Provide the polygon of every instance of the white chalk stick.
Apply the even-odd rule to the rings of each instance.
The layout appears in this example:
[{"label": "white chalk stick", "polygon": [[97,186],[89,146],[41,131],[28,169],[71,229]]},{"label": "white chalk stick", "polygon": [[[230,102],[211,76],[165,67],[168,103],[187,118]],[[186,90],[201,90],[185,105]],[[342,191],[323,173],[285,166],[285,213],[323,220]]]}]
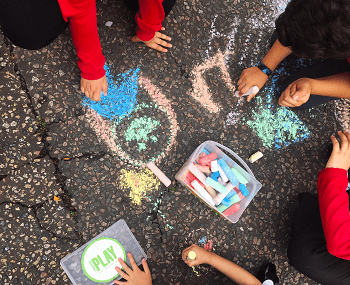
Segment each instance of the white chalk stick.
[{"label": "white chalk stick", "polygon": [[197,180],[193,180],[191,183],[191,184],[195,190],[199,193],[200,197],[210,204],[210,205],[214,206],[214,204],[213,199],[205,189],[201,186]]},{"label": "white chalk stick", "polygon": [[252,163],[256,161],[262,157],[263,157],[263,154],[259,151],[250,156],[249,161]]},{"label": "white chalk stick", "polygon": [[163,184],[167,187],[171,184],[171,180],[156,166],[153,162],[149,162],[146,164],[149,169],[156,175]]},{"label": "white chalk stick", "polygon": [[[250,88],[247,93],[246,93],[240,96],[247,96],[258,93],[259,92],[259,88],[256,86],[254,86]],[[240,91],[236,91],[235,94],[235,96],[239,96]]]},{"label": "white chalk stick", "polygon": [[220,175],[221,178],[225,183],[229,181],[228,177],[227,176],[218,163],[218,168]]},{"label": "white chalk stick", "polygon": [[206,179],[207,177],[192,163],[190,163],[188,167],[188,169],[197,179],[203,183],[206,189],[211,196],[214,197],[217,195],[216,191],[210,186],[206,183]]},{"label": "white chalk stick", "polygon": [[210,166],[211,172],[215,172],[219,171],[218,168],[218,161],[217,160],[213,160],[212,162],[211,160],[211,168]]}]

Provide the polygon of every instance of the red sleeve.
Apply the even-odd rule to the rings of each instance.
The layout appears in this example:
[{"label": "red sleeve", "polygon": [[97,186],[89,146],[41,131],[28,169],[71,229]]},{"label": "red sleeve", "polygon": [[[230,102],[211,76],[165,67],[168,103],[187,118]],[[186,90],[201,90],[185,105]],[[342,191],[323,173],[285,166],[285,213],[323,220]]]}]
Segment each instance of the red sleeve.
[{"label": "red sleeve", "polygon": [[350,222],[349,199],[346,189],[348,184],[347,171],[343,169],[335,168],[326,168],[319,172],[318,182],[317,185],[321,216],[326,242],[329,253],[340,258],[350,260]]},{"label": "red sleeve", "polygon": [[102,52],[97,26],[96,5],[95,0],[58,0],[64,20],[69,21],[69,25],[73,42],[78,56],[78,66],[81,71],[81,77],[88,80],[93,80],[101,78],[105,75],[104,65],[105,63],[105,59]]},{"label": "red sleeve", "polygon": [[139,0],[139,10],[136,15],[135,18],[137,26],[136,29],[136,33],[137,37],[143,41],[147,41],[152,39],[157,31],[161,30],[162,25],[162,21],[164,20],[165,15],[164,10],[162,4],[163,0]]}]

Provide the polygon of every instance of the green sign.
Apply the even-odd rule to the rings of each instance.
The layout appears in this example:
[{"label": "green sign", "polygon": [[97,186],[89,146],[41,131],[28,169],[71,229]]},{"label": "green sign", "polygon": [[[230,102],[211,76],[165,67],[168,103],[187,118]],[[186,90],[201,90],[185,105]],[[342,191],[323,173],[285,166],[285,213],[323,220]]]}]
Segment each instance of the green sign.
[{"label": "green sign", "polygon": [[118,241],[114,239],[105,237],[97,239],[88,245],[84,251],[81,260],[82,268],[86,276],[90,279],[96,282],[102,283],[111,281],[119,275],[115,268],[117,266],[121,268],[121,264],[119,263],[118,258],[122,258],[125,262],[126,258],[126,254],[124,249]]}]

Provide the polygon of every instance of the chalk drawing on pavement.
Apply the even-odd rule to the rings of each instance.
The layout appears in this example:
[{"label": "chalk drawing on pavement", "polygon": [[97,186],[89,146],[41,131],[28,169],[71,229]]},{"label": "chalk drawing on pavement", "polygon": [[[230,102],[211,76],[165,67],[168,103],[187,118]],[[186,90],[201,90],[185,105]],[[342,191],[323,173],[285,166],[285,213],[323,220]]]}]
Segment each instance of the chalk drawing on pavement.
[{"label": "chalk drawing on pavement", "polygon": [[350,132],[350,100],[348,99],[341,99],[334,101],[335,103],[335,115],[337,119],[340,123],[344,131]]},{"label": "chalk drawing on pavement", "polygon": [[[117,155],[133,165],[140,166],[149,161],[159,161],[168,154],[170,150],[175,144],[178,128],[176,115],[171,106],[171,101],[166,98],[148,79],[139,75],[139,68],[132,69],[127,72],[114,76],[111,74],[110,67],[105,66],[108,85],[109,90],[107,96],[101,96],[101,101],[95,102],[87,98],[83,98],[83,105],[88,107],[85,117],[90,126],[95,132],[99,140],[106,145],[111,154]],[[152,101],[153,102],[147,104],[143,102],[138,104],[136,98],[139,93],[140,87],[147,91]],[[156,147],[148,147],[153,143],[158,143]],[[150,109],[155,116],[150,117],[149,114]],[[133,152],[134,145],[137,147]]]},{"label": "chalk drawing on pavement", "polygon": [[124,188],[130,189],[130,197],[132,202],[137,205],[140,205],[143,197],[148,193],[159,189],[160,181],[155,176],[149,169],[143,169],[139,171],[135,170],[128,170],[122,169],[120,172],[120,180],[119,185]]}]

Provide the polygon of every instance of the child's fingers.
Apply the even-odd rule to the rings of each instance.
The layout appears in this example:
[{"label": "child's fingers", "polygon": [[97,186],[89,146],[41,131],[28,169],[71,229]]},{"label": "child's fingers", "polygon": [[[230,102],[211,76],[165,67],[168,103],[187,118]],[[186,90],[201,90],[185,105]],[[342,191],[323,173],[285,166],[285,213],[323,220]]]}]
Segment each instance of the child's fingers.
[{"label": "child's fingers", "polygon": [[138,267],[131,253],[128,253],[128,257],[130,261],[132,268],[132,270],[135,270],[137,267],[138,269]]},{"label": "child's fingers", "polygon": [[128,279],[129,275],[128,275],[121,270],[117,265],[115,268],[115,269],[120,275],[120,276],[126,280]]},{"label": "child's fingers", "polygon": [[143,268],[145,273],[149,275],[150,274],[151,274],[147,263],[146,259],[143,258],[142,261]]},{"label": "child's fingers", "polygon": [[331,138],[333,146],[333,151],[331,152],[336,151],[340,150],[339,149],[339,143],[337,139],[336,140],[335,136],[332,135]]},{"label": "child's fingers", "polygon": [[[132,272],[132,271],[126,263],[120,258],[118,258],[118,260],[125,271],[129,276]],[[122,277],[125,279],[123,276]]]},{"label": "child's fingers", "polygon": [[339,148],[347,150],[348,146],[348,141],[346,136],[340,131],[338,133],[339,137],[340,135],[341,143],[341,147]]}]

